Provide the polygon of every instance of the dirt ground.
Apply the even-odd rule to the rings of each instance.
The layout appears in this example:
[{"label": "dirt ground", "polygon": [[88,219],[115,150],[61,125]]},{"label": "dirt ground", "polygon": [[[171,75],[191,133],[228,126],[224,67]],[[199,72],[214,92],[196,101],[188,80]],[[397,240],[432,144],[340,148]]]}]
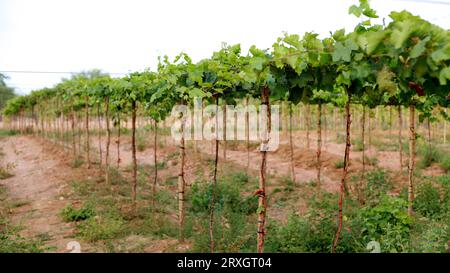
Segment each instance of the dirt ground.
[{"label": "dirt ground", "polygon": [[64,223],[58,215],[59,211],[68,204],[69,200],[65,197],[68,190],[68,178],[80,176],[64,162],[64,157],[58,149],[45,144],[41,139],[25,136],[2,138],[0,145],[3,149],[5,163],[12,163],[16,166],[13,171],[14,176],[0,182],[7,188],[9,199],[16,204],[20,202],[20,206],[12,209],[12,223],[23,228],[20,234],[25,237],[38,238],[44,238],[45,245],[56,248],[49,251],[56,252],[69,252],[66,245],[72,241],[78,241],[73,237],[74,229],[71,223]]}]

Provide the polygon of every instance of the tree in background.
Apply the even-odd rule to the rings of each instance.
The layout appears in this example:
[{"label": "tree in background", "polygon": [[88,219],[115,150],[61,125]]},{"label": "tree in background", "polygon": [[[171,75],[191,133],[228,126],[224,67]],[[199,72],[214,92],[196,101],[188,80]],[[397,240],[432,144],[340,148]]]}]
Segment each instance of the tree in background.
[{"label": "tree in background", "polygon": [[[14,98],[16,95],[16,94],[13,88],[7,86],[5,82],[5,79],[9,78],[8,77],[0,73],[0,112],[5,106],[7,101],[10,99]],[[2,119],[2,115],[0,114],[0,122]]]}]

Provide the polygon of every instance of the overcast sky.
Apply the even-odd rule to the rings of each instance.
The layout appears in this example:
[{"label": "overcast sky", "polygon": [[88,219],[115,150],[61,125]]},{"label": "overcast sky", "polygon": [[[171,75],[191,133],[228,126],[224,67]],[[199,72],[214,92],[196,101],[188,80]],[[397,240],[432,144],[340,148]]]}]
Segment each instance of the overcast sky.
[{"label": "overcast sky", "polygon": [[[290,0],[164,0],[156,1],[126,0],[0,0],[0,71],[71,72],[75,72],[97,68],[110,73],[124,73],[148,68],[155,69],[158,55],[168,55],[172,57],[182,51],[186,52],[196,61],[210,56],[212,52],[219,49],[223,41],[229,44],[241,43],[244,53],[253,44],[261,48],[268,48],[284,32],[301,34],[307,31],[313,31],[323,36],[342,27],[351,30],[359,19],[347,14],[348,6],[357,3],[357,0],[314,0],[310,1]],[[371,3],[381,17],[388,17],[389,11],[405,9],[445,28],[450,29],[450,0],[373,0]],[[23,73],[3,73],[10,77],[8,84],[16,88],[18,92],[23,94],[35,89],[53,85],[71,74]]]}]

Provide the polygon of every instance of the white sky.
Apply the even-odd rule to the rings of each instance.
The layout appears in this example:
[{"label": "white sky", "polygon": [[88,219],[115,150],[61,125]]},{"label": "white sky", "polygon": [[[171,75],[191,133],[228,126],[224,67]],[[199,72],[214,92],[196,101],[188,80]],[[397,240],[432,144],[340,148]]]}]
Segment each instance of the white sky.
[{"label": "white sky", "polygon": [[[241,43],[244,53],[253,44],[261,48],[268,48],[284,32],[302,34],[306,31],[313,31],[322,35],[344,27],[351,31],[359,19],[347,14],[349,5],[357,4],[357,0],[314,0],[310,1],[290,0],[164,0],[157,1],[127,0],[0,0],[0,71],[54,71],[75,72],[97,68],[109,73],[123,73],[148,68],[155,69],[158,55],[168,55],[172,57],[182,51],[186,52],[196,61],[210,56],[212,52],[220,48],[222,41],[230,44]],[[445,28],[450,29],[450,0],[372,0],[371,4],[378,12],[381,18],[388,17],[389,11],[405,9]],[[8,84],[16,88],[19,93],[24,93],[57,83],[61,77],[67,77],[71,74],[38,74],[4,73],[10,77]]]}]

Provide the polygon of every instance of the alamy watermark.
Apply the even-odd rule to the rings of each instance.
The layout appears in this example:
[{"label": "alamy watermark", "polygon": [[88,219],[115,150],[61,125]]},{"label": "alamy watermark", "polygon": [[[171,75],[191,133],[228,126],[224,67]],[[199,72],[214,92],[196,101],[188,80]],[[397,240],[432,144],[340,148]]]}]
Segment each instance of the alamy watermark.
[{"label": "alamy watermark", "polygon": [[[183,135],[185,140],[232,140],[245,141],[247,138],[247,133],[249,141],[261,141],[261,150],[270,151],[278,150],[279,142],[280,120],[279,105],[270,105],[270,129],[269,126],[268,109],[267,105],[260,105],[258,108],[253,105],[245,105],[241,104],[235,105],[218,106],[214,104],[202,107],[202,98],[194,98],[194,104],[193,111],[186,105],[177,105],[172,108],[171,117],[176,120],[171,127],[171,133],[172,137],[175,141],[179,141]],[[247,114],[248,116],[248,129],[247,126]]]}]

